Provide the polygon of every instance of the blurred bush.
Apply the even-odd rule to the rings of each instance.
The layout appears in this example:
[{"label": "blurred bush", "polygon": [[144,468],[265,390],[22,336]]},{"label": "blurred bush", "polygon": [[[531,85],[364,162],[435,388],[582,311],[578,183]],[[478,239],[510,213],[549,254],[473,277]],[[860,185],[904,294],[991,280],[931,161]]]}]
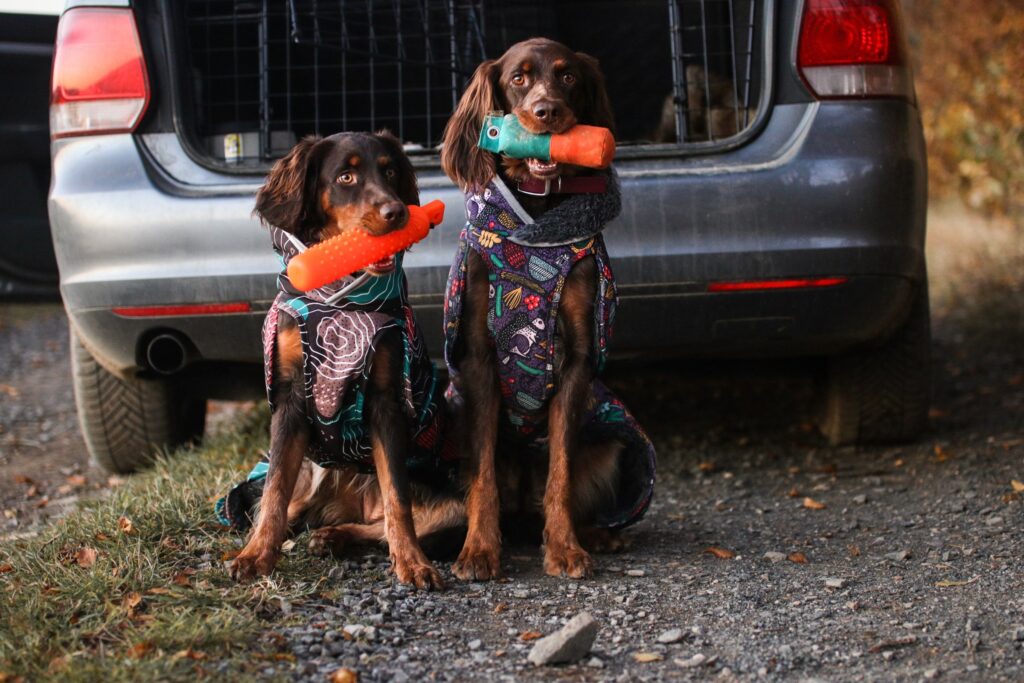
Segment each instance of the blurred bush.
[{"label": "blurred bush", "polygon": [[1024,227],[1024,39],[1024,0],[903,0],[909,35],[917,91],[928,146],[930,194],[937,199],[959,194],[969,206],[990,213],[1008,215]]}]

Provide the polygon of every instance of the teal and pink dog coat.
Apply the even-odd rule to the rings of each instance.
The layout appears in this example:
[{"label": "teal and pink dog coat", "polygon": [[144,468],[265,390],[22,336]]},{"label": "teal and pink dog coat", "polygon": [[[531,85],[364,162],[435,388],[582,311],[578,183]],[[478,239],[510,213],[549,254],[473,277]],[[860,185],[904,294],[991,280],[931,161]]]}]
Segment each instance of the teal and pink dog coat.
[{"label": "teal and pink dog coat", "polygon": [[[272,412],[275,408],[273,401],[276,339],[281,316],[291,316],[300,330],[307,419],[310,427],[309,459],[322,467],[355,466],[365,471],[373,471],[371,446],[365,416],[366,385],[378,340],[391,329],[401,334],[403,349],[402,403],[412,426],[408,465],[411,477],[441,487],[453,483],[455,454],[452,448],[443,449],[444,401],[434,368],[409,303],[400,253],[395,256],[395,268],[389,275],[351,275],[307,293],[294,288],[286,275],[287,262],[307,246],[286,231],[270,227],[272,241],[283,267],[277,281],[280,291],[264,319],[263,334],[265,385]],[[260,496],[268,468],[266,458],[255,466],[247,479],[216,504],[220,521],[242,529],[248,526],[251,508]]]},{"label": "teal and pink dog coat", "polygon": [[[538,451],[547,448],[547,410],[549,400],[557,389],[554,368],[557,314],[565,281],[574,264],[587,257],[595,258],[598,274],[594,335],[596,371],[600,373],[607,355],[618,295],[601,233],[562,244],[525,244],[516,241],[516,233],[533,221],[501,179],[495,178],[484,190],[466,195],[467,223],[460,236],[459,248],[449,274],[445,303],[445,357],[453,381],[459,376],[457,353],[466,282],[467,256],[472,248],[488,266],[489,288],[488,327],[495,343],[502,400],[499,438],[515,443],[518,447]],[[652,444],[626,407],[600,380],[595,380],[592,395],[584,416],[580,438],[583,443],[616,440],[625,446],[614,508],[600,512],[598,525],[618,529],[639,520],[647,509],[653,490],[656,458]],[[454,381],[449,385],[448,398],[455,405],[461,400]]]}]

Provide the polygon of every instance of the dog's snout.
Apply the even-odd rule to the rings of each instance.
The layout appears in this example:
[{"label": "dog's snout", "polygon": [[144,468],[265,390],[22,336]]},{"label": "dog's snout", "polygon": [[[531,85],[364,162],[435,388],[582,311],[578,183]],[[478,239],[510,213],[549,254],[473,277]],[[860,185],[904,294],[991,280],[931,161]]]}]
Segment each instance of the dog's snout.
[{"label": "dog's snout", "polygon": [[402,226],[406,223],[408,216],[408,211],[405,205],[399,202],[389,202],[382,205],[379,209],[379,213],[381,217],[391,228],[398,228]]},{"label": "dog's snout", "polygon": [[549,100],[544,100],[534,104],[533,109],[534,116],[539,120],[546,123],[552,123],[556,121],[560,118],[562,113],[561,108],[557,103]]}]

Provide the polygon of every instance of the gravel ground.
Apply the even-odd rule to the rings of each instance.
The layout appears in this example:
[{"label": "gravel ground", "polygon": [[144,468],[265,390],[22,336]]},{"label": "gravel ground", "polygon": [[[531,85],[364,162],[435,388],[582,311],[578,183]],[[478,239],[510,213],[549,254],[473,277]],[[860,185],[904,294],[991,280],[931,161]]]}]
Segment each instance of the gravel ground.
[{"label": "gravel ground", "polygon": [[[537,548],[505,548],[505,581],[484,584],[457,584],[446,560],[439,564],[451,587],[443,594],[417,594],[391,582],[383,554],[341,561],[327,578],[321,601],[281,605],[264,638],[283,655],[266,673],[318,681],[344,667],[358,672],[361,680],[697,680],[1024,680],[1024,496],[1012,483],[1024,481],[1024,341],[1020,321],[987,320],[989,333],[978,334],[978,317],[954,306],[935,315],[935,396],[930,433],[914,445],[897,448],[829,449],[810,424],[816,406],[812,367],[805,365],[689,364],[670,372],[620,366],[612,382],[653,436],[660,456],[658,486],[651,512],[631,533],[632,548],[623,554],[598,557],[595,578],[579,582],[544,577]],[[48,514],[67,506],[84,492],[108,486],[107,476],[89,469],[76,428],[68,374],[66,324],[58,308],[0,307],[0,500],[6,537],[31,532]],[[536,668],[526,660],[533,638],[551,633],[580,611],[592,613],[600,627],[591,653],[576,665]],[[960,219],[950,222],[946,234],[963,236]],[[306,552],[301,537],[292,553]]]}]

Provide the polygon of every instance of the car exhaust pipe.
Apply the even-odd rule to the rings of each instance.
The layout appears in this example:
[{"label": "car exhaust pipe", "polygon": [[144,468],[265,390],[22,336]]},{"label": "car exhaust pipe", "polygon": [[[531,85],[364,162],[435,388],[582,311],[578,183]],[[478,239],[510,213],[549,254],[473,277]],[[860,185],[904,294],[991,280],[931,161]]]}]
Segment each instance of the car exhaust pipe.
[{"label": "car exhaust pipe", "polygon": [[183,369],[188,362],[190,354],[185,341],[180,335],[173,333],[162,333],[152,338],[148,343],[145,350],[146,361],[150,368],[161,374],[168,375],[173,374]]}]

